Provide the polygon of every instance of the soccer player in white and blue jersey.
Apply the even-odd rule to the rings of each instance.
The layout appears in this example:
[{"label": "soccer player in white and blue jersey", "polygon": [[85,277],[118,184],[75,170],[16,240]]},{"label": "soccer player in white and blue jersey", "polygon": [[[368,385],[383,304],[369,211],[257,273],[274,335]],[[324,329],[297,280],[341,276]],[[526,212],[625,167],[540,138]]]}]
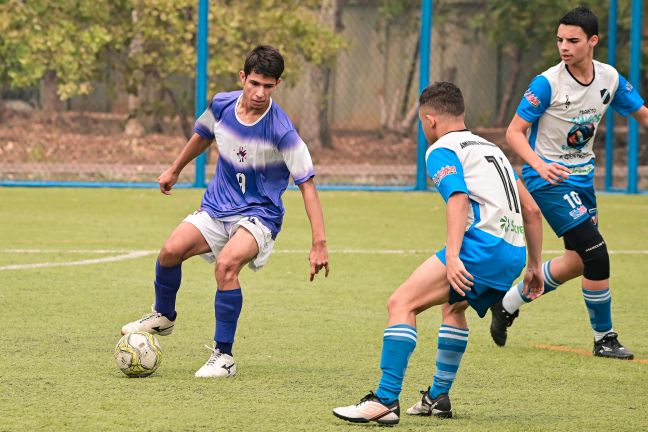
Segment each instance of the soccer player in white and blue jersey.
[{"label": "soccer player in white and blue jersey", "polygon": [[248,54],[239,76],[244,90],[216,94],[206,110],[196,121],[193,135],[172,165],[158,177],[161,192],[168,195],[184,167],[216,141],[219,155],[216,171],[204,194],[200,209],[185,218],[164,243],[156,264],[154,312],[122,327],[122,335],[137,330],[165,336],[173,332],[176,316],[175,301],[181,282],[181,264],[189,258],[198,254],[215,265],[216,290],[214,306],[216,323],[213,348],[209,359],[196,373],[197,377],[230,377],[236,373],[232,348],[243,299],[238,274],[245,265],[256,271],[267,263],[276,238],[281,229],[284,212],[282,197],[291,176],[302,194],[312,233],[312,245],[310,253],[310,281],[323,268],[328,277],[329,267],[323,215],[314,180],[314,168],[307,146],[299,136],[286,113],[270,97],[278,85],[284,68],[283,58],[276,48],[261,45]]},{"label": "soccer player in white and blue jersey", "polygon": [[[594,335],[594,356],[632,360],[633,354],[620,343],[612,327],[609,258],[605,241],[598,229],[598,215],[593,184],[595,165],[593,149],[594,138],[600,122],[609,106],[623,116],[631,115],[643,125],[648,127],[648,111],[637,91],[611,66],[593,60],[593,51],[598,42],[598,22],[594,12],[584,7],[579,7],[566,14],[559,22],[557,33],[557,43],[562,62],[535,77],[527,90],[507,131],[507,140],[513,149],[526,162],[522,172],[528,189],[541,209],[545,218],[558,237],[564,238],[565,253],[544,263],[545,294],[571,279],[582,276],[582,292]],[[531,300],[521,293],[521,285],[514,285],[501,303],[492,308],[491,334],[496,344],[505,346],[508,328],[518,314],[518,308]]]},{"label": "soccer player in white and blue jersey", "polygon": [[499,147],[468,131],[465,126],[463,97],[458,87],[448,82],[439,82],[430,86],[421,93],[419,115],[426,138],[432,144],[426,155],[427,171],[447,204],[447,242],[444,248],[421,264],[388,300],[388,326],[384,332],[381,363],[382,376],[376,392],[369,393],[358,404],[333,409],[334,415],[346,421],[363,423],[373,421],[382,424],[397,424],[400,419],[399,397],[407,364],[417,342],[416,315],[435,305],[442,305],[443,322],[439,330],[436,369],[432,385],[424,392],[421,399],[406,412],[411,415],[452,417],[449,393],[467,345],[469,332],[464,310],[470,305],[483,318],[489,307],[500,300],[524,267],[527,253],[525,238],[528,246],[528,258],[524,284],[525,295],[534,298],[542,293],[541,251],[542,233],[540,210],[516,176],[508,160]]}]

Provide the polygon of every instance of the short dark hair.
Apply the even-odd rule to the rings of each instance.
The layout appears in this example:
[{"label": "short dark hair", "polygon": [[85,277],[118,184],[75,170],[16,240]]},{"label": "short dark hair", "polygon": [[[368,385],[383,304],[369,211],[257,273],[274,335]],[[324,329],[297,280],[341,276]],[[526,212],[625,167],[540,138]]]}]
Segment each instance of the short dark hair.
[{"label": "short dark hair", "polygon": [[586,34],[588,39],[595,35],[598,35],[598,20],[593,11],[586,7],[580,6],[570,11],[560,19],[559,24],[575,26],[581,27]]},{"label": "short dark hair", "polygon": [[439,114],[448,114],[454,116],[459,116],[463,114],[465,109],[463,96],[460,89],[454,84],[450,82],[435,82],[427,87],[421,94],[419,98],[419,103],[421,107],[426,106],[430,107]]},{"label": "short dark hair", "polygon": [[243,69],[246,76],[247,76],[253,72],[266,76],[274,78],[278,80],[281,76],[284,70],[284,59],[277,49],[268,45],[259,45],[247,54]]}]

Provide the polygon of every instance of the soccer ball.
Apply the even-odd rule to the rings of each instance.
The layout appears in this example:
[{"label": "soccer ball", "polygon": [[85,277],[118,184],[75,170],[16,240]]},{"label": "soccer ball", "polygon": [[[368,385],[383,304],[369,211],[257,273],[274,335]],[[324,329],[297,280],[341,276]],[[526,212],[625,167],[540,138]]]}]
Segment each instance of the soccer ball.
[{"label": "soccer ball", "polygon": [[160,365],[162,356],[161,347],[156,337],[150,333],[144,332],[133,332],[125,335],[119,340],[115,348],[114,353],[115,360],[120,370],[129,377],[145,377],[151,375]]}]

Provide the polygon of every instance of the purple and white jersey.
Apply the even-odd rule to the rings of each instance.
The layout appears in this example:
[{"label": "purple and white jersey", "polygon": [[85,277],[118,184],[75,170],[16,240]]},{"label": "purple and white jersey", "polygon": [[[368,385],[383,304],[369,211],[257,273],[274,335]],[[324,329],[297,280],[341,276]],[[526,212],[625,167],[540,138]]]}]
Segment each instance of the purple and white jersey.
[{"label": "purple and white jersey", "polygon": [[238,117],[236,111],[242,95],[242,90],[216,94],[206,110],[196,121],[194,131],[205,139],[216,139],[219,155],[215,173],[206,190],[200,207],[216,218],[225,218],[236,215],[259,217],[271,231],[274,239],[280,230],[284,213],[281,197],[288,185],[289,176],[293,176],[294,183],[298,185],[305,182],[314,176],[313,163],[307,147],[296,131],[287,114],[271,100],[268,108],[258,120],[250,124],[243,123]]}]

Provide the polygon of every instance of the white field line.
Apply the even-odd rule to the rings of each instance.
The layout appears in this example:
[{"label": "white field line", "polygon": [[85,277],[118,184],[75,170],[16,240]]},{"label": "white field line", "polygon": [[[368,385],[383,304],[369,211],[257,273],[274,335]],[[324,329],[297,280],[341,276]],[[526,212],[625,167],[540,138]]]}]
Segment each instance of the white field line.
[{"label": "white field line", "polygon": [[[70,250],[54,249],[0,249],[0,253],[17,254],[42,254],[49,253],[64,254],[68,253],[77,254],[102,254],[117,253],[117,255],[99,258],[65,262],[52,262],[10,265],[0,266],[0,271],[7,270],[16,270],[55,267],[88,265],[115,262],[139,258],[157,253],[157,250],[137,250],[133,251],[125,250],[99,249],[74,249]],[[384,255],[410,255],[421,254],[430,255],[436,252],[436,250],[413,249],[330,249],[329,254],[357,254]],[[648,250],[610,250],[608,254],[617,255],[643,255],[648,254]],[[308,254],[310,250],[304,249],[279,249],[272,252],[279,254]],[[558,254],[564,252],[561,250],[544,250],[543,254]]]},{"label": "white field line", "polygon": [[148,251],[134,251],[125,254],[99,258],[65,262],[51,262],[39,263],[23,264],[0,266],[0,271],[5,270],[16,270],[29,269],[53,267],[72,266],[76,266],[115,262],[126,260],[134,259],[150,255],[156,252]]}]

